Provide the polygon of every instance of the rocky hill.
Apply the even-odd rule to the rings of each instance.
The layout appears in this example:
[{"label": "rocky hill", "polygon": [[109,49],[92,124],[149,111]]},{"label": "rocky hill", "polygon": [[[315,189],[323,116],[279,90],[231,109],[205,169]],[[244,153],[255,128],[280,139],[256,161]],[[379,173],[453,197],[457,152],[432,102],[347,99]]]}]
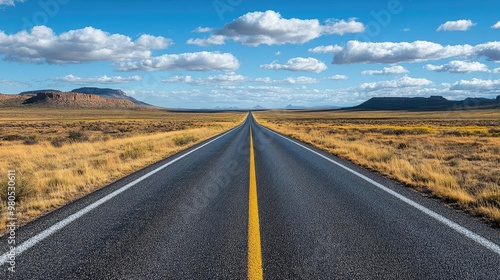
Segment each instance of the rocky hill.
[{"label": "rocky hill", "polygon": [[405,98],[407,97],[375,97],[357,106],[348,109],[361,110],[413,110],[417,111],[450,110],[473,109],[485,109],[500,108],[500,95],[496,99],[478,98],[466,98],[465,100],[457,101],[447,100],[446,98],[439,96],[432,96],[427,98],[423,97]]},{"label": "rocky hill", "polygon": [[92,94],[88,94],[68,92],[41,92],[35,95],[23,95],[28,97],[21,103],[25,105],[31,105],[49,107],[72,108],[133,108],[139,106],[128,100],[113,98],[106,98]]},{"label": "rocky hill", "polygon": [[19,94],[21,95],[32,94],[36,94],[48,92],[61,92],[60,90],[54,89],[38,89],[40,90],[36,90],[24,91]]},{"label": "rocky hill", "polygon": [[0,107],[21,107],[34,106],[39,107],[62,108],[127,108],[154,107],[148,104],[127,96],[124,91],[104,88],[94,88],[86,87],[73,90],[70,92],[64,92],[53,89],[49,89],[26,91],[19,94],[0,94]]},{"label": "rocky hill", "polygon": [[121,90],[105,88],[85,87],[81,88],[80,88],[72,90],[71,92],[76,93],[92,94],[107,98],[114,98],[128,100],[132,102],[137,105],[144,106],[151,106],[151,105],[144,102],[138,100],[132,97],[127,96],[126,93]]}]

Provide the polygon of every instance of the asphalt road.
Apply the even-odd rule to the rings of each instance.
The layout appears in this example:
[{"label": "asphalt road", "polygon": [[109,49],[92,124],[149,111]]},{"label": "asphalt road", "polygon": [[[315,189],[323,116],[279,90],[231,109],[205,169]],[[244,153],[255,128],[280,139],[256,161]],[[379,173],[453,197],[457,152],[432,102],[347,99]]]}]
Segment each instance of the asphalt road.
[{"label": "asphalt road", "polygon": [[[418,194],[383,177],[303,144],[298,144],[257,125],[250,116],[243,125],[225,134],[141,170],[17,230],[16,243],[15,273],[8,271],[8,236],[0,237],[0,279],[244,279],[261,269],[264,279],[500,279],[500,232],[464,214]],[[250,160],[250,126],[252,130],[254,160]],[[257,194],[252,196],[252,175]],[[254,265],[249,274],[251,261]]]}]

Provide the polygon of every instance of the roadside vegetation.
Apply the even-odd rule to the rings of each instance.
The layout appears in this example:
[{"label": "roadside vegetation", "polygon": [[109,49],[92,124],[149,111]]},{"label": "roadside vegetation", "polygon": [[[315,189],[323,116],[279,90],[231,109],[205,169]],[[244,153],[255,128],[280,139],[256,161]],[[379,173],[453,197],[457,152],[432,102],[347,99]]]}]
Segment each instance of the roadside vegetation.
[{"label": "roadside vegetation", "polygon": [[0,177],[0,233],[5,229],[7,214],[7,200],[6,191],[8,170],[16,170],[16,215],[20,223],[25,223],[46,213],[83,196],[139,169],[225,131],[243,122],[247,113],[175,113],[158,110],[71,110],[37,109],[0,109],[0,170],[4,173]]},{"label": "roadside vegetation", "polygon": [[496,226],[500,226],[500,110],[487,110],[483,111],[417,112],[358,112],[350,111],[310,112],[270,111],[253,113],[259,123],[274,130],[315,146],[330,153],[338,156],[397,180],[423,193],[443,200],[452,205],[484,219]]}]

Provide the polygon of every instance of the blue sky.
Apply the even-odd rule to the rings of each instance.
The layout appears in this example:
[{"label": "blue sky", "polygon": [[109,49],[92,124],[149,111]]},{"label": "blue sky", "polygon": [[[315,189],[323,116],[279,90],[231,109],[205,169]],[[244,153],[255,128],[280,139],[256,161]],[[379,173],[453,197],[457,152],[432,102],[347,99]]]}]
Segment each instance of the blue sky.
[{"label": "blue sky", "polygon": [[211,108],[215,106],[249,108],[259,105],[269,108],[280,107],[290,104],[306,106],[325,105],[354,105],[375,96],[422,96],[441,95],[453,100],[479,96],[492,98],[500,94],[500,2],[491,0],[477,1],[454,0],[448,1],[385,0],[381,1],[337,1],[267,0],[146,1],[0,0],[0,93],[14,93],[30,90],[50,88],[64,90],[85,86],[118,88],[139,99],[159,106],[193,108]]}]

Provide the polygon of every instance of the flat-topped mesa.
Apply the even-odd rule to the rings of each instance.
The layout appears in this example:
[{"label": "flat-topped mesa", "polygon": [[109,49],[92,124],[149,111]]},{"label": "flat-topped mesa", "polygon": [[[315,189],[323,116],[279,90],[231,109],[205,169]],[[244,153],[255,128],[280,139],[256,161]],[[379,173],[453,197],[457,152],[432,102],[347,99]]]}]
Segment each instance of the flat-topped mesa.
[{"label": "flat-topped mesa", "polygon": [[476,97],[470,97],[463,100],[449,100],[441,96],[431,96],[429,97],[374,97],[357,106],[350,108],[357,110],[440,110],[485,109],[498,108],[499,98],[500,96],[495,99],[482,98]]},{"label": "flat-topped mesa", "polygon": [[151,106],[151,105],[136,99],[127,95],[124,91],[117,89],[104,88],[90,87],[84,87],[76,89],[75,89],[70,92],[75,93],[93,94],[106,98],[114,98],[119,99],[128,100],[132,102],[137,105],[144,106]]},{"label": "flat-topped mesa", "polygon": [[70,93],[62,92],[41,92],[23,102],[26,104],[41,105],[54,106],[58,106],[70,108],[132,108],[137,106],[131,100],[112,98],[106,98],[92,94],[77,93],[69,92]]},{"label": "flat-topped mesa", "polygon": [[83,87],[81,88],[75,89],[70,92],[79,93],[91,94],[100,95],[122,97],[126,96],[126,94],[124,91],[115,89],[105,88],[87,87]]},{"label": "flat-topped mesa", "polygon": [[40,90],[37,90],[21,92],[19,95],[29,95],[42,93],[57,92],[61,92],[60,90],[48,89],[44,89]]},{"label": "flat-topped mesa", "polygon": [[39,93],[37,96],[42,99],[52,98],[52,99],[73,100],[71,101],[86,100],[99,100],[103,99],[103,98],[97,95],[90,94],[70,93],[62,93],[49,92],[45,93]]}]

